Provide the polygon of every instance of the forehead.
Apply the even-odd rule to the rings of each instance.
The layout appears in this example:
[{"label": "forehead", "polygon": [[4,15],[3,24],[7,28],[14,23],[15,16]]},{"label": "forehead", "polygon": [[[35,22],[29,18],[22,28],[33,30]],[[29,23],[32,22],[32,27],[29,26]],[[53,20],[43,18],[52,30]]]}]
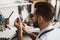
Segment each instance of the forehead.
[{"label": "forehead", "polygon": [[38,16],[34,13],[33,15],[32,13],[32,17],[36,17]]},{"label": "forehead", "polygon": [[36,12],[36,8],[34,8],[34,14]]},{"label": "forehead", "polygon": [[34,12],[33,15],[37,16],[36,13],[37,15],[36,11],[36,8],[34,8]]},{"label": "forehead", "polygon": [[36,9],[35,7],[33,11],[35,11],[31,14],[34,15],[36,11]]}]

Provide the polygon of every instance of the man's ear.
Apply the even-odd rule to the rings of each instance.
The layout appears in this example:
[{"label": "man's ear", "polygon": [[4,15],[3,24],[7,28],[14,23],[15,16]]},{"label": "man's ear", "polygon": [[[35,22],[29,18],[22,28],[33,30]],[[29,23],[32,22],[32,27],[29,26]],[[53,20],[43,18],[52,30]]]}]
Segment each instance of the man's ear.
[{"label": "man's ear", "polygon": [[43,22],[43,18],[44,17],[40,16],[39,15],[38,20],[39,23]]}]

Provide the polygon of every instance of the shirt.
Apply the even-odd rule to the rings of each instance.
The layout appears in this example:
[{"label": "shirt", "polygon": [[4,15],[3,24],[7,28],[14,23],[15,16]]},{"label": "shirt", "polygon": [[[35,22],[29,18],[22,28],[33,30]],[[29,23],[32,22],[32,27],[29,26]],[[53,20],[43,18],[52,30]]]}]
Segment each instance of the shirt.
[{"label": "shirt", "polygon": [[[36,39],[37,40],[60,40],[60,29],[57,27],[55,27],[56,23],[55,25],[51,24],[50,25],[41,31],[40,32]],[[42,33],[45,31],[50,30],[48,29],[52,29],[53,28],[55,29],[51,31],[44,34],[39,38],[39,37],[41,34]]]}]

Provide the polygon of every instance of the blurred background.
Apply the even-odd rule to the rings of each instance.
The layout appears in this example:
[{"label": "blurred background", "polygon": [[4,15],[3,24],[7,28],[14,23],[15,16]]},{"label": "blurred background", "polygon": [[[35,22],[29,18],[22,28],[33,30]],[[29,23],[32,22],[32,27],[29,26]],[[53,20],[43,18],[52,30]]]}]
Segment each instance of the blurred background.
[{"label": "blurred background", "polygon": [[[0,0],[0,31],[2,27],[3,30],[2,30],[3,32],[0,32],[0,34],[1,35],[0,38],[10,38],[11,39],[11,36],[13,37],[13,35],[15,36],[16,32],[17,29],[14,27],[14,21],[17,17],[20,17],[22,22],[26,23],[28,25],[27,28],[29,28],[29,29],[31,32],[34,32],[34,33],[39,33],[39,29],[38,28],[35,28],[33,27],[32,20],[31,20],[32,14],[34,13],[34,6],[36,2],[48,2],[51,3],[55,9],[55,15],[54,18],[53,18],[52,23],[54,23],[54,22],[58,22],[57,25],[54,26],[57,26],[58,25],[59,26],[60,23],[60,0]],[[28,40],[27,37],[31,40],[31,38],[29,38],[28,36],[24,36],[24,40],[26,39],[27,40]],[[5,29],[5,28],[7,28]],[[11,29],[9,30],[9,29]],[[13,34],[11,35],[11,34]],[[7,37],[7,36],[9,36]],[[4,31],[3,31],[4,30]],[[5,32],[4,31],[5,31]]]}]

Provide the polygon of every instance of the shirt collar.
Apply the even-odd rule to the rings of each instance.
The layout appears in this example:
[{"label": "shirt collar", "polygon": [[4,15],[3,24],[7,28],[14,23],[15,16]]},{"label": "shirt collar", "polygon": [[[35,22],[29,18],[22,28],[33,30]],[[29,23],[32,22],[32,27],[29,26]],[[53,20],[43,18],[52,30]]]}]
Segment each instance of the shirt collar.
[{"label": "shirt collar", "polygon": [[54,27],[52,25],[54,24],[50,23],[49,26],[48,26],[42,30],[41,29],[40,34],[45,31],[50,29]]}]

